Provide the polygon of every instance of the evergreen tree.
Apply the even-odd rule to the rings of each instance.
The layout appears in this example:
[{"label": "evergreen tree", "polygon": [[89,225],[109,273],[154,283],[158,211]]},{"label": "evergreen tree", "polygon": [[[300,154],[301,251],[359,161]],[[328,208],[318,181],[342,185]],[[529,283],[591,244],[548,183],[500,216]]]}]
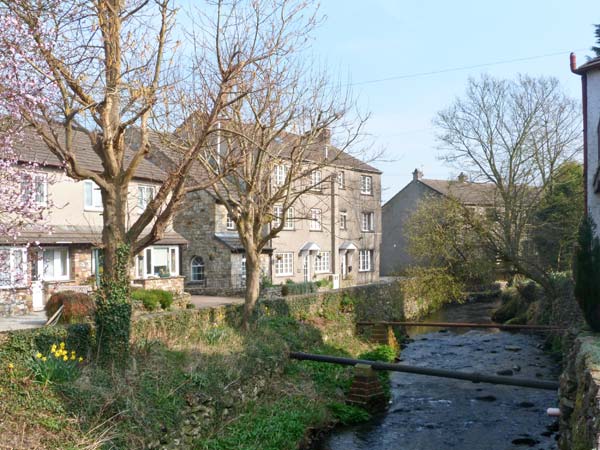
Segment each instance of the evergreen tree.
[{"label": "evergreen tree", "polygon": [[596,57],[600,57],[600,23],[593,26],[595,26],[595,30],[596,44],[599,45],[599,46],[594,46],[590,49],[595,52]]},{"label": "evergreen tree", "polygon": [[581,308],[584,315],[585,320],[594,331],[600,331],[600,241],[595,235],[596,226],[591,217],[586,216],[582,222],[580,227],[577,247],[573,263],[573,272],[575,284],[575,297]]}]

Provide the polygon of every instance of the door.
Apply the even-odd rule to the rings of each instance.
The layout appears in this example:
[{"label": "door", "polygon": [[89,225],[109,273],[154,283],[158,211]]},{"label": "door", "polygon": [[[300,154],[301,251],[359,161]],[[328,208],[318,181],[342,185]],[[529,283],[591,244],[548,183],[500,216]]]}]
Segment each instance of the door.
[{"label": "door", "polygon": [[341,275],[342,279],[345,279],[347,274],[347,253],[345,252],[343,253],[342,253],[340,258],[341,264]]},{"label": "door", "polygon": [[32,305],[33,311],[42,311],[44,308],[44,295],[43,282],[40,280],[36,280],[31,282],[32,301]]},{"label": "door", "polygon": [[304,256],[303,263],[304,281],[306,282],[310,281],[310,256],[311,255],[307,254]]}]

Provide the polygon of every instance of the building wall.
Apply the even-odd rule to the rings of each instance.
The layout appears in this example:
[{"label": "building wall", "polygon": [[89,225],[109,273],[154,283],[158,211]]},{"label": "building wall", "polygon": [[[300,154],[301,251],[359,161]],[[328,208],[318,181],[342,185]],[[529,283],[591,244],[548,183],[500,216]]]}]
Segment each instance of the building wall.
[{"label": "building wall", "polygon": [[382,209],[383,235],[381,249],[381,275],[388,276],[397,274],[414,263],[413,258],[409,254],[407,248],[408,242],[406,234],[406,225],[407,221],[416,209],[419,203],[429,196],[434,195],[434,191],[418,181],[413,180],[385,204]]},{"label": "building wall", "polygon": [[[600,122],[600,71],[591,71],[587,73],[587,121],[586,125],[587,133],[587,184],[586,188],[587,194],[587,207],[590,215],[598,226],[600,226],[600,194],[596,194],[593,187],[594,177],[599,166],[598,153],[598,138],[598,129]],[[600,229],[596,231],[600,233]]]},{"label": "building wall", "polygon": [[220,287],[231,287],[232,265],[231,250],[214,237],[215,230],[221,227],[220,223],[225,221],[226,214],[222,214],[224,207],[216,204],[215,199],[205,191],[196,191],[187,195],[182,206],[174,219],[174,229],[190,242],[187,246],[182,247],[181,268],[181,274],[185,277],[186,285],[191,283],[191,261],[196,256],[202,257],[205,265],[205,272],[206,286],[211,288]]},{"label": "building wall", "polygon": [[[372,271],[366,272],[358,272],[358,250],[351,253],[349,261],[353,271],[347,275],[349,284],[362,284],[379,280],[379,252],[381,240],[381,178],[379,174],[361,172],[343,168],[345,175],[345,188],[341,190],[335,178],[331,182],[323,183],[321,192],[310,192],[302,196],[294,205],[294,230],[282,230],[272,242],[274,252],[273,265],[279,252],[294,252],[294,262],[293,275],[276,276],[272,266],[273,282],[278,284],[290,279],[296,282],[303,282],[305,277],[303,268],[304,254],[300,252],[304,245],[311,242],[317,244],[322,251],[330,252],[330,270],[326,273],[314,273],[316,253],[309,253],[309,263],[311,268],[310,280],[328,278],[333,274],[341,274],[341,256],[339,246],[345,242],[351,242],[359,249],[368,249],[373,251]],[[374,232],[361,232],[361,212],[374,212]],[[310,230],[310,212],[312,208],[321,209],[322,225],[320,231]],[[361,194],[360,189],[361,174],[372,176],[372,195]],[[344,209],[347,213],[347,230],[340,230],[340,213]],[[337,169],[325,169],[321,171],[323,180]]]}]

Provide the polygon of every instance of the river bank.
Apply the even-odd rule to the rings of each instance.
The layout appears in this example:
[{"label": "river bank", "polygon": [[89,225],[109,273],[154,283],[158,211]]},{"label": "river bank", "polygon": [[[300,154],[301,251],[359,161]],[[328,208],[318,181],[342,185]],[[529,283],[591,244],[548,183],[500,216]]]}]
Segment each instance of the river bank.
[{"label": "river bank", "polygon": [[[453,448],[464,450],[501,450],[530,448],[543,449],[556,449],[557,421],[546,416],[546,408],[558,406],[558,393],[505,386],[481,384],[407,374],[394,373],[391,377],[392,387],[392,402],[387,413],[366,424],[336,431],[322,443],[320,450],[352,450],[373,449],[434,450]],[[558,361],[543,351],[543,337],[494,331],[449,330],[411,327],[409,332],[413,340],[402,352],[401,360],[403,364],[495,374],[499,372],[520,377],[556,380],[560,372]],[[498,302],[479,302],[463,305],[451,305],[428,317],[429,320],[488,322],[492,311],[498,306]]]}]

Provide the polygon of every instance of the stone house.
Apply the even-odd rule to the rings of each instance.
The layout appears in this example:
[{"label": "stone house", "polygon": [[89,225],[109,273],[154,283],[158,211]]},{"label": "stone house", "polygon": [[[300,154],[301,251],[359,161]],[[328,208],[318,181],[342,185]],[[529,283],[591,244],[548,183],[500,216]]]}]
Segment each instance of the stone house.
[{"label": "stone house", "polygon": [[[60,162],[32,129],[26,129],[21,147],[17,150],[24,169],[32,172],[32,184],[29,188],[38,194],[40,204],[45,208],[44,228],[37,226],[24,230],[16,241],[5,237],[0,247],[0,304],[0,315],[19,313],[31,309],[40,310],[52,292],[65,289],[88,290],[94,285],[101,259],[102,202],[99,189],[91,180],[75,181],[65,174]],[[144,287],[164,287],[179,292],[183,290],[183,278],[180,274],[181,247],[187,244],[186,240],[170,228],[161,240],[137,255],[131,269],[134,284]],[[143,210],[161,184],[166,174],[149,161],[142,161],[130,186],[128,202],[129,208],[128,220],[132,223]],[[74,143],[77,147],[78,162],[83,168],[93,171],[101,171],[101,162],[91,148],[88,137],[81,132],[74,132]],[[38,163],[37,169],[30,169],[31,163]]]},{"label": "stone house", "polygon": [[[331,180],[321,184],[319,188],[303,194],[288,212],[283,229],[263,252],[262,258],[263,276],[270,278],[274,284],[281,284],[289,280],[296,282],[335,279],[338,285],[362,284],[379,280],[379,250],[381,239],[381,172],[344,152],[332,165],[319,168],[314,174],[320,180]],[[198,293],[220,294],[243,288],[245,284],[245,263],[244,250],[233,222],[228,216],[226,209],[208,190],[190,192],[174,221],[174,229],[190,243],[183,251],[182,273],[186,278],[186,289]],[[276,218],[281,214],[274,210],[273,214]]]},{"label": "stone house", "polygon": [[[584,143],[584,174],[586,211],[594,221],[598,227],[600,226],[600,58],[595,58],[578,67],[576,63],[575,55],[571,54],[570,62],[572,71],[576,74],[581,76],[582,86],[582,96]],[[600,235],[600,227],[595,232]]]},{"label": "stone house", "polygon": [[466,207],[477,209],[483,209],[493,206],[495,189],[493,185],[480,183],[469,182],[465,175],[461,174],[457,180],[440,180],[423,178],[423,173],[415,169],[412,180],[382,206],[382,213],[383,234],[381,250],[381,275],[390,276],[400,273],[415,262],[407,250],[406,223],[421,202],[433,197],[448,197],[457,200]]}]

